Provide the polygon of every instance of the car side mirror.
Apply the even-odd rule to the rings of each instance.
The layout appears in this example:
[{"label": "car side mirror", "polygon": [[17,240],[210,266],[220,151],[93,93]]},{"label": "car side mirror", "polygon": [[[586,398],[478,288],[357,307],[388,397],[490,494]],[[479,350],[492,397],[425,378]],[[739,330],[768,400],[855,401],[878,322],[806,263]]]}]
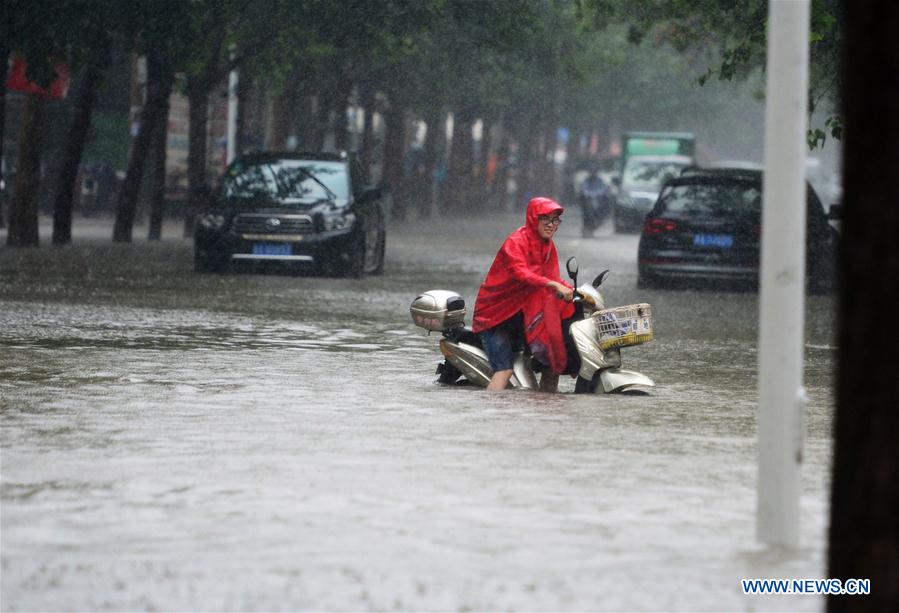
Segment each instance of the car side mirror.
[{"label": "car side mirror", "polygon": [[829,207],[827,216],[829,220],[838,220],[842,219],[842,204],[838,203],[833,204]]},{"label": "car side mirror", "polygon": [[376,200],[382,197],[383,191],[380,186],[366,186],[359,191],[357,195],[357,200],[364,201]]}]

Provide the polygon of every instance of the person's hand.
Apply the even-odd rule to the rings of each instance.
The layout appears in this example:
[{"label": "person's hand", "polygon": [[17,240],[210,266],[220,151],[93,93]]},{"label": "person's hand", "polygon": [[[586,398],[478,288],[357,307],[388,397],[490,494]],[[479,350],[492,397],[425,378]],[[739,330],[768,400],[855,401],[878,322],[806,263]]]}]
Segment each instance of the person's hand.
[{"label": "person's hand", "polygon": [[561,283],[553,281],[551,281],[548,285],[555,293],[557,297],[566,301],[567,302],[571,302],[573,299],[573,289],[568,287]]}]

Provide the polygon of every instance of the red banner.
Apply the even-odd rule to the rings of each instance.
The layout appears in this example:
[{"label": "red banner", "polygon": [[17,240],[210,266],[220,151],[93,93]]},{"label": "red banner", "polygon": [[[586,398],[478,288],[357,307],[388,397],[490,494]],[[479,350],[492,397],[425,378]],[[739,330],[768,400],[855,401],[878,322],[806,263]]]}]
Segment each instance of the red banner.
[{"label": "red banner", "polygon": [[7,89],[31,94],[35,94],[54,99],[61,99],[66,97],[70,82],[68,65],[59,61],[54,67],[57,77],[48,88],[44,88],[33,82],[28,80],[26,76],[26,66],[24,61],[18,57],[14,57],[6,85]]}]

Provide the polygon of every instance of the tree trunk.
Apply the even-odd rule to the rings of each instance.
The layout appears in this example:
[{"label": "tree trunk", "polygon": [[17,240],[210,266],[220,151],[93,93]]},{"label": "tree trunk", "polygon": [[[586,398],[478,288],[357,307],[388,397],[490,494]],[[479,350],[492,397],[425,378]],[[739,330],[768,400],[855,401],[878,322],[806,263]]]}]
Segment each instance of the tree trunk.
[{"label": "tree trunk", "polygon": [[270,101],[267,126],[266,127],[265,149],[270,150],[284,150],[286,145],[288,127],[286,110],[289,104],[286,92],[281,93],[270,97]]},{"label": "tree trunk", "polygon": [[570,161],[575,158],[583,156],[583,151],[580,145],[581,143],[583,132],[579,126],[574,126],[570,128],[568,141],[566,145],[566,160]]},{"label": "tree trunk", "polygon": [[5,131],[4,133],[5,121],[5,106],[6,86],[10,49],[7,45],[0,43],[0,174],[5,165],[3,163]]},{"label": "tree trunk", "polygon": [[519,211],[525,208],[529,199],[535,196],[536,182],[536,167],[539,162],[539,158],[537,154],[539,138],[535,138],[534,123],[529,122],[518,140],[519,146],[519,166],[517,170],[517,188],[515,197],[514,210]]},{"label": "tree trunk", "polygon": [[172,73],[165,60],[152,51],[147,58],[148,93],[146,102],[141,112],[138,133],[134,141],[124,181],[119,194],[113,237],[114,242],[131,242],[133,227],[136,214],[138,196],[146,162],[155,131],[159,124],[158,118],[167,103],[172,83]]},{"label": "tree trunk", "polygon": [[300,99],[302,100],[302,110],[298,117],[297,130],[300,137],[300,145],[299,149],[302,151],[315,151],[315,143],[317,136],[317,127],[316,122],[318,118],[318,108],[319,102],[315,94],[305,90]]},{"label": "tree trunk", "polygon": [[323,151],[329,127],[330,119],[330,113],[333,106],[333,95],[328,84],[324,84],[323,88],[317,93],[316,100],[315,119],[312,128],[312,143],[313,151]]},{"label": "tree trunk", "polygon": [[301,113],[300,106],[302,99],[297,87],[298,71],[294,71],[293,78],[285,86],[283,110],[283,116],[281,120],[283,124],[282,146],[284,150],[300,150],[300,134],[297,128],[298,124],[298,118]]},{"label": "tree trunk", "polygon": [[441,121],[442,113],[438,110],[430,110],[425,117],[425,122],[427,126],[426,138],[424,146],[423,171],[420,180],[421,199],[419,209],[419,215],[423,218],[430,218],[435,205],[435,183],[434,179],[438,164],[439,140],[446,128]]},{"label": "tree trunk", "polygon": [[398,220],[405,220],[407,211],[406,192],[404,180],[405,112],[394,105],[385,115],[385,126],[386,130],[384,164],[384,176],[392,197],[391,218]]},{"label": "tree trunk", "polygon": [[461,211],[470,210],[469,196],[471,177],[472,139],[472,116],[467,110],[463,109],[455,113],[454,118],[448,177],[446,183],[446,210],[451,214]]},{"label": "tree trunk", "polygon": [[351,90],[351,83],[345,81],[338,84],[337,94],[334,107],[335,117],[334,133],[335,135],[335,147],[337,151],[345,151],[349,149],[349,134],[347,118],[347,112]]},{"label": "tree trunk", "polygon": [[362,138],[359,154],[361,163],[367,176],[370,176],[372,162],[374,158],[374,148],[373,115],[376,107],[374,87],[368,82],[363,82],[360,86],[361,105],[364,110],[364,120]]},{"label": "tree trunk", "polygon": [[555,170],[555,163],[554,161],[557,138],[555,124],[554,122],[547,122],[543,125],[540,152],[539,177],[539,182],[537,188],[537,195],[546,196],[555,199],[559,199],[559,195],[556,193]]},{"label": "tree trunk", "polygon": [[245,77],[239,76],[238,80],[237,93],[238,102],[237,107],[235,144],[235,156],[238,157],[243,153],[246,147],[247,121],[247,107],[250,101],[249,88],[249,74]]},{"label": "tree trunk", "polygon": [[40,95],[30,94],[25,97],[24,114],[21,127],[14,193],[9,205],[9,215],[7,245],[17,247],[35,247],[39,245],[38,219],[38,197],[40,178],[42,127],[43,112],[45,101]]},{"label": "tree trunk", "polygon": [[[483,210],[487,205],[486,200],[487,196],[484,182],[487,139],[487,125],[482,121],[481,136],[480,141],[476,141],[472,134],[470,145],[467,150],[468,158],[466,165],[469,169],[468,195],[465,205],[466,211]],[[473,127],[477,119],[473,118],[470,126]]]},{"label": "tree trunk", "polygon": [[187,89],[189,105],[188,180],[188,198],[185,213],[184,236],[188,237],[193,235],[194,223],[197,213],[205,204],[208,191],[206,176],[209,86],[202,78],[192,77],[188,79]]},{"label": "tree trunk", "polygon": [[75,102],[75,114],[65,144],[62,164],[54,201],[53,228],[52,241],[54,245],[65,245],[71,242],[72,219],[74,203],[74,191],[78,173],[91,124],[91,119],[97,98],[97,92],[102,74],[102,67],[105,63],[105,52],[101,52],[90,60],[86,68],[78,97]]},{"label": "tree trunk", "polygon": [[163,108],[157,119],[157,125],[155,132],[153,160],[152,193],[149,219],[148,240],[160,240],[165,206],[166,178],[166,167],[168,124],[170,106],[167,98]]},{"label": "tree trunk", "polygon": [[511,134],[508,119],[504,118],[502,123],[500,144],[497,151],[497,166],[495,180],[494,191],[498,209],[501,211],[507,211],[510,209],[508,199],[509,164],[510,148],[510,138]]},{"label": "tree trunk", "polygon": [[895,444],[899,423],[896,405],[899,349],[887,311],[899,300],[899,214],[895,196],[895,170],[899,164],[899,115],[895,112],[899,102],[899,43],[885,24],[899,23],[899,5],[889,0],[872,0],[864,3],[844,2],[842,97],[844,124],[842,245],[840,250],[839,359],[837,374],[837,403],[830,521],[829,578],[870,578],[870,596],[829,596],[827,605],[830,613],[846,611],[890,612],[899,610],[899,445]]}]

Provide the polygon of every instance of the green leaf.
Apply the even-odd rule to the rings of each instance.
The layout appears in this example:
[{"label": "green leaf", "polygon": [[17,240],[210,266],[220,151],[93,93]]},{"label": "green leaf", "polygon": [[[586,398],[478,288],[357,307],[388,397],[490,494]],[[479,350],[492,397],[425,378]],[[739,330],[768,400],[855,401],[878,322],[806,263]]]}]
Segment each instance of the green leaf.
[{"label": "green leaf", "polygon": [[818,128],[812,130],[808,130],[807,135],[807,141],[809,149],[813,150],[824,145],[826,141],[826,135],[824,131]]}]

